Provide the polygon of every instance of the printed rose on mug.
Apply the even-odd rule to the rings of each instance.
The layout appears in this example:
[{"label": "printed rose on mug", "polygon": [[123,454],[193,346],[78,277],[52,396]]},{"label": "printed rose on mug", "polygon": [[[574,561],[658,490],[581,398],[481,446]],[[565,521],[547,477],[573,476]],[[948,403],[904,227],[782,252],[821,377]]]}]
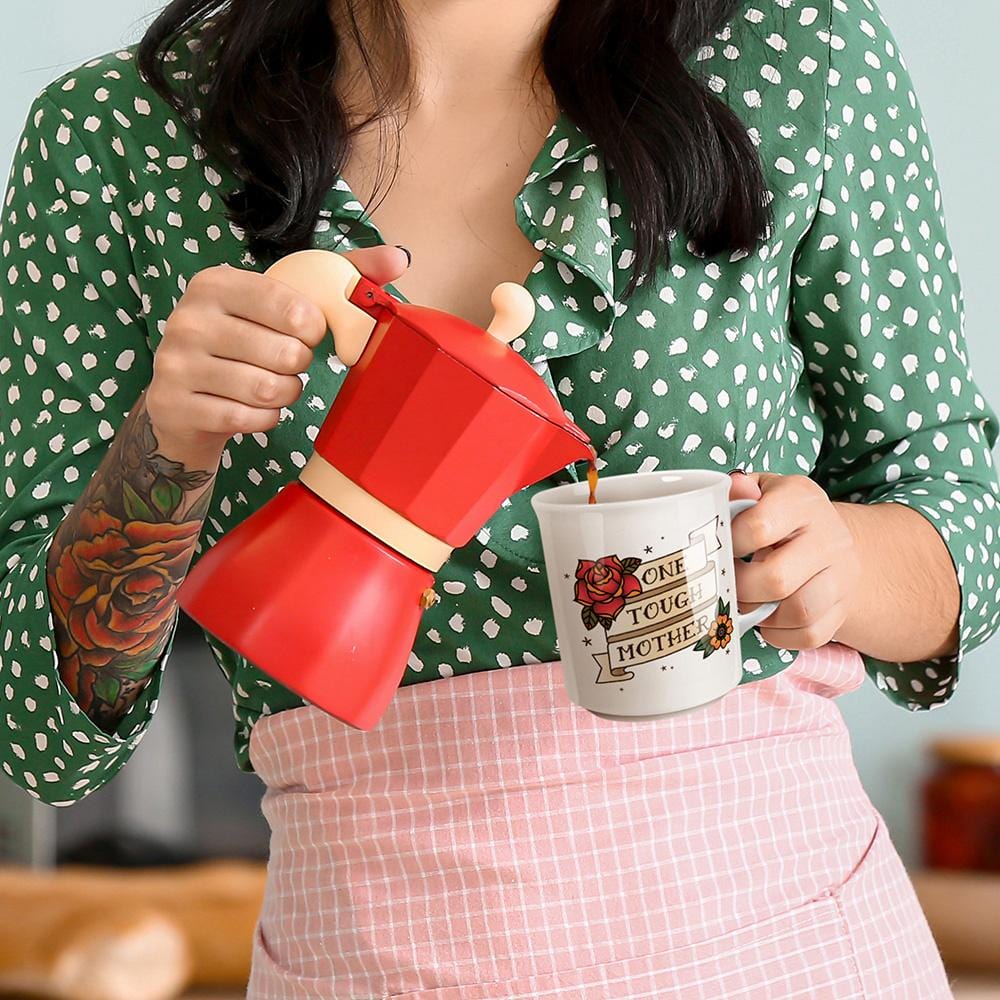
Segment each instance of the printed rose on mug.
[{"label": "printed rose on mug", "polygon": [[584,626],[589,630],[599,625],[608,630],[625,605],[626,599],[641,593],[642,587],[634,572],[642,561],[634,556],[622,560],[616,555],[609,555],[596,560],[579,560],[576,571],[575,602],[583,605],[581,615]]}]

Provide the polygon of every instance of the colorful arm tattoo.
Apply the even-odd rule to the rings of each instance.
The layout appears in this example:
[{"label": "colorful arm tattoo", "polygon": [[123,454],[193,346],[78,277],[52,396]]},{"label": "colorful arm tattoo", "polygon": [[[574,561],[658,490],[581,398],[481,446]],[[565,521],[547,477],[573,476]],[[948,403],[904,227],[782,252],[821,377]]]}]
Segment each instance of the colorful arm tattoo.
[{"label": "colorful arm tattoo", "polygon": [[174,593],[186,574],[210,502],[215,472],[202,470],[186,471],[182,464],[162,456],[142,394],[116,434],[108,454],[56,532],[47,558],[47,581],[54,617],[60,676],[84,712],[103,729],[110,733],[141,692],[167,643],[176,603]]}]

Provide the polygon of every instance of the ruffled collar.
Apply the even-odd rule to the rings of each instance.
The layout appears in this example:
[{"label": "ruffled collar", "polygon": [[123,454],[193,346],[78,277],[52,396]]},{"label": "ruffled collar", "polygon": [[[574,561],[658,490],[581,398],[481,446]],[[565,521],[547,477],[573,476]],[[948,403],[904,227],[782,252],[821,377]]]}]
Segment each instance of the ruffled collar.
[{"label": "ruffled collar", "polygon": [[[612,211],[608,194],[605,162],[598,148],[562,110],[535,157],[513,205],[518,226],[539,252],[541,258],[524,281],[536,302],[536,315],[527,332],[510,345],[537,367],[547,359],[575,354],[599,343],[610,332],[615,314],[615,270],[627,273],[627,260],[615,267],[613,255],[616,238],[611,225]],[[384,238],[342,176],[331,189],[322,210],[315,237],[315,246],[341,250],[384,244]],[[386,289],[402,301],[408,301],[390,283]]]}]

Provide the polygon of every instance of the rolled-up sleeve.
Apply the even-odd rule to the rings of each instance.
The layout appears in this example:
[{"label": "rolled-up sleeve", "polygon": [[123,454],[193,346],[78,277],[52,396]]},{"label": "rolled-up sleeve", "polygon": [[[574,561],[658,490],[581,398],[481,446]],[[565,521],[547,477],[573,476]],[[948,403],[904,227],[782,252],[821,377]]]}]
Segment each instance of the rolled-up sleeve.
[{"label": "rolled-up sleeve", "polygon": [[962,657],[995,633],[1000,617],[1000,507],[991,450],[999,435],[996,415],[973,378],[964,329],[964,303],[956,262],[946,230],[941,191],[928,134],[910,75],[890,29],[870,0],[848,0],[832,4],[824,175],[818,210],[795,262],[791,317],[824,426],[823,446],[814,476],[834,499],[867,503],[899,503],[923,514],[939,533],[952,558],[961,590],[958,654],[920,662],[892,663],[865,656],[868,672],[891,700],[915,711],[946,702],[954,690]]},{"label": "rolled-up sleeve", "polygon": [[32,103],[17,147],[0,216],[0,447],[3,458],[0,507],[0,769],[33,796],[54,805],[70,805],[105,784],[131,756],[154,713],[164,665],[172,648],[177,621],[175,610],[169,637],[148,683],[112,734],[104,732],[84,714],[59,676],[53,616],[46,576],[47,551],[60,522],[83,491],[107,451],[111,438],[151,377],[152,364],[129,242],[123,227],[116,188],[104,168],[115,153],[96,142],[84,143],[74,125],[49,93],[52,84]]}]

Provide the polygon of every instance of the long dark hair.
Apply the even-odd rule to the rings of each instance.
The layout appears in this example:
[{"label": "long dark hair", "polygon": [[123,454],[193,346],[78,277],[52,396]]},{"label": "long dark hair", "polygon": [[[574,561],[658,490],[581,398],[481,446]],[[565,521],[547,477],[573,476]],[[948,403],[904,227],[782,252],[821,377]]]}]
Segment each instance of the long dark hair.
[{"label": "long dark hair", "polygon": [[[332,86],[342,43],[326,0],[172,0],[148,27],[136,53],[139,70],[153,88],[181,114],[205,149],[231,167],[243,187],[225,196],[229,219],[243,230],[253,256],[277,256],[310,246],[322,202],[346,161],[350,138],[356,129],[387,116],[407,94],[410,72],[408,35],[399,0],[363,0],[365,23],[392,57],[365,63],[378,106],[365,122],[352,126]],[[753,251],[766,236],[772,220],[760,158],[743,122],[685,63],[735,11],[742,0],[560,0],[545,34],[539,64],[558,104],[601,151],[631,208],[636,262],[623,298],[631,297],[640,276],[659,262],[670,263],[669,234],[681,233],[698,253],[712,256],[727,251]],[[175,88],[168,81],[167,51],[186,30],[200,29],[187,85]],[[341,0],[349,29],[360,42],[362,34],[355,11],[360,0]]]}]

